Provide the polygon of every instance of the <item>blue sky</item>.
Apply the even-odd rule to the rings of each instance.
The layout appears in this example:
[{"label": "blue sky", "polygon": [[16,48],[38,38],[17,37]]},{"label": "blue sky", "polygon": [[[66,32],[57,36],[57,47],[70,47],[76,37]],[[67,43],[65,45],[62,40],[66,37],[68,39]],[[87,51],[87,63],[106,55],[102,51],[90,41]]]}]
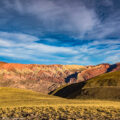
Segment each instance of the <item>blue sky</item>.
[{"label": "blue sky", "polygon": [[36,64],[76,64],[85,65],[105,63],[113,63],[120,62],[120,0],[0,0],[0,61],[11,62],[15,63]]}]

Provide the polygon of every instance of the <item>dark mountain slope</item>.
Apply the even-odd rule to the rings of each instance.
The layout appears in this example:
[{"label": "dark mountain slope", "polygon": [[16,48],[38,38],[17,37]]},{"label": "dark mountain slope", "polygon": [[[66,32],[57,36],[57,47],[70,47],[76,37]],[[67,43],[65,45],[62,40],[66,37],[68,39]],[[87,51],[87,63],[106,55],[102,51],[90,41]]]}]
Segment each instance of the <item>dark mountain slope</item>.
[{"label": "dark mountain slope", "polygon": [[92,98],[97,99],[120,99],[120,71],[116,71],[116,72],[105,73],[105,74],[95,77],[87,81],[82,82],[68,85],[64,87],[60,88],[59,88],[52,93],[54,95],[63,97],[68,98],[79,98],[86,99],[84,98],[94,99]]}]

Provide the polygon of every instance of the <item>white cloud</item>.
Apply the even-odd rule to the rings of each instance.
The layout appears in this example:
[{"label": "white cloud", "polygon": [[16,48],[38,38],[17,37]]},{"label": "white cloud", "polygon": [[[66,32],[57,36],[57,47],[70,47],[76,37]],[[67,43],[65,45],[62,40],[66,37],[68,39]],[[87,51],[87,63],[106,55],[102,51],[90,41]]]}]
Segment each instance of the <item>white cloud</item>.
[{"label": "white cloud", "polygon": [[[0,32],[0,56],[9,57],[15,59],[29,60],[29,59],[33,61],[43,61],[44,63],[44,60],[50,63],[55,63],[57,62],[67,64],[91,64],[89,63],[94,64],[92,59],[95,58],[100,58],[103,60],[104,58],[104,62],[113,62],[118,61],[119,57],[120,50],[119,49],[119,40],[116,41],[110,40],[103,42],[105,41],[94,41],[91,43],[86,44],[88,45],[82,45],[74,47],[60,47],[42,44],[41,43],[37,43],[36,40],[39,40],[39,38],[25,34],[11,33],[7,33]],[[99,48],[99,47],[101,44],[107,46],[100,49]],[[115,55],[113,57],[112,59],[111,55]],[[25,38],[28,42],[24,41]],[[63,57],[60,55],[64,55]],[[17,40],[17,41],[14,40],[18,39]]]},{"label": "white cloud", "polygon": [[112,54],[111,56],[105,57],[107,58],[103,61],[107,62],[114,63],[120,62],[120,50],[118,53],[114,54]]},{"label": "white cloud", "polygon": [[35,56],[37,60],[40,57],[54,56],[52,55],[57,53],[68,54],[78,54],[78,51],[73,49],[72,47],[59,47],[47,45],[35,42],[37,41],[35,40],[40,40],[37,37],[31,36],[30,35],[14,33],[0,32],[0,47],[1,45],[0,51],[1,51],[0,55],[3,56],[7,56],[17,58],[22,58],[26,59],[25,58],[29,59],[29,57],[32,58],[32,56]]},{"label": "white cloud", "polygon": [[30,2],[24,1],[24,2],[20,0],[14,0],[12,4],[10,0],[8,0],[5,3],[7,9],[13,9],[20,13],[20,14],[29,15],[33,16],[34,18],[39,20],[41,25],[45,27],[43,28],[50,31],[60,31],[58,30],[64,31],[68,31],[72,32],[74,31],[80,33],[80,36],[84,36],[85,33],[93,29],[99,22],[99,20],[95,11],[94,8],[87,8],[82,2],[78,2],[78,4],[71,4],[73,3],[69,2],[70,3],[61,1],[60,2],[52,0],[34,0],[28,1]]},{"label": "white cloud", "polygon": [[[31,35],[24,34],[22,33],[23,34],[19,33],[12,33],[4,32],[0,32],[0,38],[11,41],[13,41],[18,43],[22,43],[25,42],[23,43],[27,42],[25,43],[29,42],[38,41],[39,39],[38,38]],[[8,42],[9,41],[7,41],[7,42]]]},{"label": "white cloud", "polygon": [[102,40],[94,41],[89,44],[89,45],[94,46],[105,45],[110,46],[110,48],[114,47],[114,49],[117,45],[119,48],[120,40],[119,39],[115,40],[104,39]]},{"label": "white cloud", "polygon": [[13,43],[7,40],[3,39],[0,38],[0,46],[5,47],[11,47]]},{"label": "white cloud", "polygon": [[[98,39],[102,39],[113,34],[118,34],[119,36],[120,26],[120,14],[119,10],[113,11],[111,10],[115,7],[113,3],[113,0],[101,0],[98,4],[97,2],[93,0],[89,5],[93,7],[88,7],[89,2],[85,2],[88,4],[86,4],[81,0],[69,0],[71,1],[67,0],[66,1],[62,0],[58,1],[59,0],[29,0],[29,3],[28,0],[4,0],[4,4],[3,10],[10,14],[7,18],[12,19],[8,17],[16,15],[8,12],[14,9],[19,14],[24,16],[26,20],[26,18],[31,16],[37,23],[30,23],[34,26],[33,24],[38,24],[37,29],[37,30],[29,30],[29,28],[26,22],[24,26],[28,27],[27,31],[35,31],[39,34],[38,32],[55,32],[60,33],[58,32],[68,33],[72,33],[69,35],[85,40]],[[19,27],[19,22],[21,26],[21,22],[22,21],[15,21],[14,25],[14,27],[16,23]],[[102,12],[101,8],[103,5],[105,8],[104,12]],[[101,14],[105,15],[98,18],[100,13]],[[3,21],[1,18],[1,22],[5,22],[3,18]],[[104,17],[105,16],[107,16],[105,20]],[[74,36],[74,33],[78,33],[76,34]],[[92,5],[93,2],[95,5]],[[100,7],[99,7],[100,4],[102,6]],[[22,22],[23,24],[25,21]],[[98,6],[95,6],[97,4]],[[5,10],[4,7],[6,8]],[[96,11],[97,8],[97,13]]]},{"label": "white cloud", "polygon": [[81,6],[81,7],[74,9],[76,8],[72,9],[69,10],[71,10],[70,15],[71,24],[72,22],[74,27],[75,26],[78,30],[79,32],[83,34],[91,30],[93,30],[93,29],[99,22],[99,21],[94,10],[93,9],[89,9],[84,6]]},{"label": "white cloud", "polygon": [[[70,37],[74,37],[78,40],[77,42],[78,44],[79,39],[88,40],[96,40],[90,43],[86,43],[86,45],[79,45],[75,47],[64,47],[62,44],[63,40],[59,42],[59,40],[55,39],[48,38],[48,40],[45,38],[48,43],[53,42],[60,43],[61,47],[54,46],[50,45],[46,45],[41,43],[35,42],[42,40],[37,37],[31,35],[20,33],[0,32],[0,56],[7,56],[15,58],[30,59],[38,60],[43,59],[46,57],[48,61],[52,58],[51,60],[59,61],[59,58],[62,62],[69,63],[78,63],[82,61],[86,63],[92,63],[91,57],[95,57],[99,59],[104,59],[109,62],[110,56],[116,54],[115,59],[118,59],[117,55],[119,56],[120,43],[120,39],[114,40],[107,40],[106,37],[114,36],[119,37],[120,32],[120,12],[116,11],[107,16],[102,22],[95,10],[96,6],[92,7],[88,7],[89,5],[85,6],[82,2],[71,2],[66,2],[63,0],[58,1],[54,0],[4,0],[4,6],[1,11],[0,7],[0,13],[4,16],[0,20],[0,25],[5,24],[5,30],[8,25],[10,30],[13,26],[14,31],[17,29],[23,31],[23,29],[27,29],[27,34],[29,31],[33,32],[46,34],[46,31],[55,35],[54,33],[60,34],[69,33],[66,35],[70,35]],[[113,6],[112,0],[102,0],[103,6],[108,7]],[[9,21],[11,25],[5,23]],[[3,14],[3,11],[7,13],[8,14]],[[31,18],[29,22],[28,23],[28,18]],[[60,57],[61,54],[65,57]],[[32,22],[36,20],[36,23]],[[69,38],[67,42],[69,44]],[[77,43],[74,40],[73,43]],[[110,59],[114,61],[116,60]],[[18,18],[19,19],[13,19]]]}]

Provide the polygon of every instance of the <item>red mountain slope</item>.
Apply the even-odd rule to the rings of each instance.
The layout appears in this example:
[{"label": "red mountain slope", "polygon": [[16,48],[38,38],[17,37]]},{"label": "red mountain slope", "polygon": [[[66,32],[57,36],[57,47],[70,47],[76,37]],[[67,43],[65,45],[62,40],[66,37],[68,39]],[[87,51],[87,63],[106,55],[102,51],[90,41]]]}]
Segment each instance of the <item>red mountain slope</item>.
[{"label": "red mountain slope", "polygon": [[54,89],[62,84],[79,82],[82,81],[87,80],[94,77],[104,73],[109,72],[120,70],[120,63],[119,63],[112,65],[106,64],[102,64],[95,66],[90,66],[72,65],[46,65],[28,64],[22,64],[6,63],[0,62],[0,87],[11,87],[20,88],[31,89],[35,91],[39,91],[44,93],[48,93],[49,91],[54,90]]}]

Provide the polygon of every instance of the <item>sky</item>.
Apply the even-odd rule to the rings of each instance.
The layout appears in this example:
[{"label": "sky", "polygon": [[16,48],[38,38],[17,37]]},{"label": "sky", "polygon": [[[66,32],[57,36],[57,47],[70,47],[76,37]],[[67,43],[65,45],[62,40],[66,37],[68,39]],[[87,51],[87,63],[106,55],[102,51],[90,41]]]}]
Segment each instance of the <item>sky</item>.
[{"label": "sky", "polygon": [[4,61],[10,63],[36,64],[67,64],[90,65],[94,65],[102,63],[108,63],[112,64],[120,61],[120,0],[0,0],[0,61]]}]

